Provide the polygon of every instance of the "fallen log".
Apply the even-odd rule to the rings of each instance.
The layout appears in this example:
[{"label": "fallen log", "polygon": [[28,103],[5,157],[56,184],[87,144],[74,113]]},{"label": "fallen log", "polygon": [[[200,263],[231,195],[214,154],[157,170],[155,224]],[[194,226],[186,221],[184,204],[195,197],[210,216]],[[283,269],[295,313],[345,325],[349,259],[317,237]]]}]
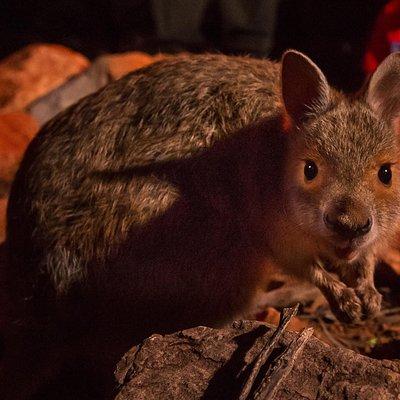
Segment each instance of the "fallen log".
[{"label": "fallen log", "polygon": [[[262,352],[274,338],[275,327],[251,321],[236,321],[232,326],[224,329],[215,329],[199,327],[164,336],[154,335],[129,351],[117,366],[116,377],[122,388],[115,400],[188,399],[240,399]],[[275,345],[266,362],[261,368],[251,390],[246,393],[246,399],[274,399],[278,400],[295,399],[360,399],[380,400],[400,398],[400,361],[380,360],[371,359],[344,348],[330,347],[311,335],[308,329],[300,333],[292,332],[281,332]]]}]

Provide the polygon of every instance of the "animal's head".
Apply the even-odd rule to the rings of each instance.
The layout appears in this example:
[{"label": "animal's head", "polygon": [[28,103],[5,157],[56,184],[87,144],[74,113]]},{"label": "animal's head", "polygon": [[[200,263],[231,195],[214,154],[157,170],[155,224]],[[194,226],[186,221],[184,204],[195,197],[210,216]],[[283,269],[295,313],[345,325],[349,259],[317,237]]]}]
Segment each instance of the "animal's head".
[{"label": "animal's head", "polygon": [[338,260],[355,260],[366,248],[388,242],[399,222],[400,210],[400,53],[390,55],[379,67],[370,79],[366,94],[355,100],[347,99],[330,88],[324,75],[312,61],[302,54],[294,51],[289,51],[284,54],[282,62],[282,96],[288,120],[289,148],[285,174],[285,188],[288,198],[286,209],[298,229],[302,230],[305,237],[313,241],[322,255]]}]

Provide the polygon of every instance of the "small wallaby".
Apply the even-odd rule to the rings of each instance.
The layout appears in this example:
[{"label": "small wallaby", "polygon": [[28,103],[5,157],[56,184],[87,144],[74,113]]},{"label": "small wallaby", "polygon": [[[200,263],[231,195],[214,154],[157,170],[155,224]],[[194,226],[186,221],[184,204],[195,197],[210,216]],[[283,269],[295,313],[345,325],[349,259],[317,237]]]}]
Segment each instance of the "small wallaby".
[{"label": "small wallaby", "polygon": [[8,292],[14,308],[4,341],[5,350],[0,375],[0,398],[5,399],[26,399],[65,364],[88,365],[88,369],[106,371],[100,399],[113,384],[113,365],[130,346],[155,332],[164,333],[198,325],[221,326],[248,312],[262,291],[272,263],[289,274],[311,281],[324,293],[338,319],[352,322],[371,316],[380,309],[381,297],[373,285],[374,264],[394,238],[400,214],[399,156],[400,54],[389,55],[372,77],[364,94],[350,98],[330,88],[323,73],[307,56],[295,51],[286,51],[280,64],[265,60],[217,55],[184,56],[168,59],[132,73],[70,107],[46,124],[29,146],[13,184],[9,202],[7,242],[11,266],[5,273]]}]

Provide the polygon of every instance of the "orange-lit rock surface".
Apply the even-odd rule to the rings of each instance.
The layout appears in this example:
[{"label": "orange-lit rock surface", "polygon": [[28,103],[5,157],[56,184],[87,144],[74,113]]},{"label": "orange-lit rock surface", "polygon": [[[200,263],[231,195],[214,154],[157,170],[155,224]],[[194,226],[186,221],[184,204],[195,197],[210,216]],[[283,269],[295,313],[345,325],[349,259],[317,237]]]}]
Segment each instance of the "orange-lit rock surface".
[{"label": "orange-lit rock surface", "polygon": [[89,60],[84,56],[72,50],[60,45],[50,44],[34,44],[26,47],[0,61],[0,113],[7,113],[22,110],[32,101],[56,88],[69,78],[85,70],[89,65]]},{"label": "orange-lit rock surface", "polygon": [[17,113],[4,114],[0,115],[0,197],[2,196],[1,187],[11,183],[20,161],[27,146],[38,130],[38,125],[34,118],[27,114],[15,112]]},{"label": "orange-lit rock surface", "polygon": [[[0,198],[0,245],[4,242],[5,238],[6,222],[6,214],[7,202],[7,198]],[[1,263],[0,266],[1,268]]]},{"label": "orange-lit rock surface", "polygon": [[104,58],[108,64],[109,72],[113,79],[118,79],[130,72],[136,69],[138,69],[165,58],[169,56],[165,54],[159,54],[152,56],[146,53],[135,51],[137,52],[132,52],[112,54],[104,56]]},{"label": "orange-lit rock surface", "polygon": [[17,113],[0,114],[0,244],[4,241],[5,237],[6,212],[7,196],[14,176],[24,152],[30,141],[38,131],[38,125],[34,118],[27,114],[16,112]]},{"label": "orange-lit rock surface", "polygon": [[83,72],[72,77],[58,87],[29,104],[25,110],[31,114],[38,122],[41,126],[57,114],[69,106],[77,102],[83,97],[88,95],[100,89],[112,80],[109,72],[107,63],[103,57],[99,57]]}]

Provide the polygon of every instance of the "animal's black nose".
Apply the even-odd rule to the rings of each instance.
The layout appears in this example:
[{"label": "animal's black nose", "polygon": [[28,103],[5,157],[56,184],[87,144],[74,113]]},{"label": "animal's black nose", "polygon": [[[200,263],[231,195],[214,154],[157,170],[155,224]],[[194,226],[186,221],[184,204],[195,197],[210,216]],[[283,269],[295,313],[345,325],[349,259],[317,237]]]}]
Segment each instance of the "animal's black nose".
[{"label": "animal's black nose", "polygon": [[333,215],[325,214],[324,219],[325,225],[331,230],[341,236],[347,239],[353,239],[362,236],[366,234],[371,230],[372,224],[372,219],[368,218],[361,223],[353,221],[348,215],[343,214],[337,215]]}]

